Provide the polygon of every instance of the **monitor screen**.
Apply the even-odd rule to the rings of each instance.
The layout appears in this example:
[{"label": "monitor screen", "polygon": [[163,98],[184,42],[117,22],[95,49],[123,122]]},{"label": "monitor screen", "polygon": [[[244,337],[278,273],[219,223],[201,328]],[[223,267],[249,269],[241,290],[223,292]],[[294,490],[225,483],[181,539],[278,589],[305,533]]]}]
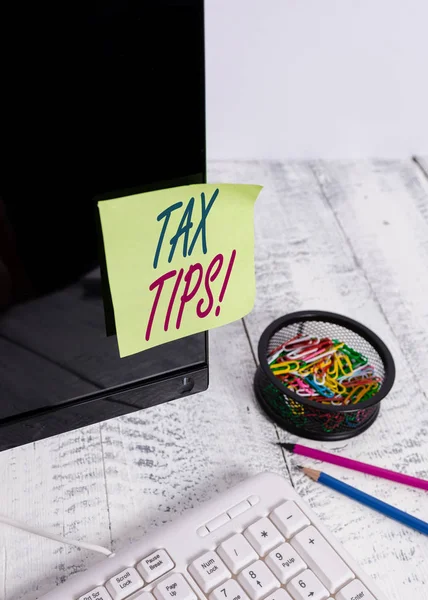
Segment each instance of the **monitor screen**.
[{"label": "monitor screen", "polygon": [[[80,4],[66,3],[28,4],[8,3],[0,8],[0,28],[2,105],[0,109],[1,153],[0,188],[0,425],[28,413],[43,414],[52,407],[86,403],[91,398],[104,399],[106,405],[122,397],[115,414],[176,397],[179,391],[159,392],[150,387],[152,399],[144,398],[142,383],[163,381],[175,372],[181,374],[207,365],[206,334],[199,334],[120,359],[108,286],[100,277],[104,269],[103,251],[96,208],[97,200],[143,191],[205,181],[205,127],[203,2],[194,0],[104,0]],[[107,409],[104,416],[98,402],[98,420],[112,416]]]}]

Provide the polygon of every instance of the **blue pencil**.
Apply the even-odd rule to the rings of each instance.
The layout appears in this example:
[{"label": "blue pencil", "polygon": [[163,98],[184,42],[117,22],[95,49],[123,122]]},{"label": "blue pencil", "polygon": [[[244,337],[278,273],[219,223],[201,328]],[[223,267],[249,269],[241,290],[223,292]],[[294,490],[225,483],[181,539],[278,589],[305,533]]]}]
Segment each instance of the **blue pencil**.
[{"label": "blue pencil", "polygon": [[361,503],[426,535],[428,535],[428,523],[421,520],[401,510],[361,491],[330,476],[325,473],[310,468],[300,467],[306,475],[312,479],[333,489]]}]

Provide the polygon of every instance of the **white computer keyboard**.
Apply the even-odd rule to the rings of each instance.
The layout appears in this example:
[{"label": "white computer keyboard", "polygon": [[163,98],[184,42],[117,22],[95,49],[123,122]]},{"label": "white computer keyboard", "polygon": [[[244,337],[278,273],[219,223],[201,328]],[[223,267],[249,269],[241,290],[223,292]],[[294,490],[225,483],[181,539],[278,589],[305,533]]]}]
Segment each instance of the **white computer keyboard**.
[{"label": "white computer keyboard", "polygon": [[322,525],[317,517],[286,481],[278,475],[265,473],[246,480],[201,506],[188,512],[181,518],[150,533],[139,542],[102,561],[85,572],[74,576],[54,590],[43,596],[44,600],[204,600],[365,600],[387,600],[341,545]]}]

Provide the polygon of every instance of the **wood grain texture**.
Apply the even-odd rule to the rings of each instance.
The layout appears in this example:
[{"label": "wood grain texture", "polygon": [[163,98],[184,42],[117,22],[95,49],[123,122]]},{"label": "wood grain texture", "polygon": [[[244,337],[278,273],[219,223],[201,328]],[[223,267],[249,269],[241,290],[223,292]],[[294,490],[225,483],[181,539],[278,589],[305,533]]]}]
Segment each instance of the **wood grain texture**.
[{"label": "wood grain texture", "polygon": [[[2,496],[1,511],[12,517],[74,539],[94,540],[94,543],[109,544],[109,525],[99,425],[90,427],[0,453],[0,469],[2,485]],[[86,568],[97,560],[97,555],[84,551],[80,551],[4,526],[0,526],[0,545],[6,558],[2,585],[5,599],[36,598],[75,572]]]},{"label": "wood grain texture", "polygon": [[[428,317],[405,321],[396,314],[400,291],[390,285],[380,298],[378,292],[385,284],[384,269],[391,264],[388,276],[393,278],[399,267],[390,262],[389,247],[379,247],[379,226],[368,227],[367,220],[374,221],[373,213],[381,212],[385,221],[403,204],[399,219],[405,229],[403,241],[415,237],[411,227],[415,224],[405,208],[414,201],[422,212],[428,205],[425,183],[411,160],[404,163],[382,163],[381,173],[379,163],[316,165],[303,164],[257,163],[218,165],[212,180],[260,183],[265,186],[255,208],[257,299],[253,312],[245,319],[254,349],[263,330],[272,319],[292,311],[307,308],[332,310],[355,318],[373,329],[387,344],[395,357],[398,374],[392,393],[384,400],[381,415],[371,429],[353,440],[336,444],[305,442],[310,445],[329,450],[333,447],[353,458],[408,472],[416,476],[428,477],[428,451],[426,401],[424,390],[425,372],[423,363],[415,374],[411,360],[418,356],[423,360],[424,336],[428,334]],[[408,530],[305,479],[292,465],[299,464],[315,464],[298,457],[287,458],[296,488],[373,577],[381,580],[388,597],[397,600],[413,596],[422,600],[427,595],[428,551],[424,537]],[[403,507],[423,519],[428,520],[428,505],[424,492],[405,488],[336,467],[326,466],[326,471],[379,497]],[[360,195],[365,188],[376,190],[366,205],[343,184],[335,197],[338,211],[345,215],[352,233],[344,229],[327,197],[328,193],[321,182],[321,170],[333,169],[336,177],[355,177],[355,188]],[[421,286],[428,283],[428,261],[416,258]],[[407,344],[414,349],[411,357],[406,352],[402,338],[406,331],[414,334]],[[408,257],[410,278],[414,262],[412,252]],[[295,441],[294,437],[283,433],[281,439]],[[378,188],[384,189],[383,198],[378,193]],[[417,256],[419,249],[411,248]]]},{"label": "wood grain texture", "polygon": [[[158,526],[250,475],[268,469],[292,478],[293,484],[366,570],[379,581],[389,600],[423,600],[427,598],[428,556],[427,539],[307,479],[294,467],[304,459],[283,455],[274,442],[297,440],[272,424],[259,409],[253,394],[254,357],[261,332],[275,318],[293,310],[312,308],[333,310],[362,321],[382,337],[395,357],[398,378],[390,395],[384,400],[380,417],[366,433],[352,440],[334,444],[304,442],[314,446],[428,478],[427,367],[428,313],[424,307],[428,283],[428,185],[420,167],[410,160],[402,162],[330,163],[214,163],[210,169],[209,181],[259,183],[265,186],[256,205],[256,254],[257,298],[255,308],[245,321],[251,346],[242,322],[233,323],[210,333],[211,386],[208,392],[14,449],[0,454],[1,512],[69,536],[118,549],[140,537],[152,526]],[[96,563],[100,557],[0,526],[0,600],[35,600],[70,574]],[[425,493],[327,465],[325,471],[428,520],[428,506]]]},{"label": "wood grain texture", "polygon": [[[428,288],[428,182],[415,166],[412,160],[400,162],[372,161],[368,163],[327,164],[316,163],[313,168],[326,202],[332,210],[337,224],[351,250],[354,262],[362,273],[376,308],[367,324],[377,330],[390,347],[396,360],[397,377],[393,392],[385,403],[382,417],[377,424],[376,448],[370,448],[366,455],[369,459],[421,477],[428,478],[428,418],[427,407],[428,361],[425,350],[428,339],[428,323],[426,309],[426,295]],[[397,597],[426,597],[428,573],[428,550],[426,538],[378,518],[384,534],[382,547],[376,540],[376,550],[386,557],[393,539],[395,547],[385,569],[386,588],[391,597],[399,591]],[[424,520],[428,520],[428,505],[426,493],[373,481],[370,485],[376,495],[394,502]],[[410,586],[408,574],[398,571],[403,561],[412,566]]]}]

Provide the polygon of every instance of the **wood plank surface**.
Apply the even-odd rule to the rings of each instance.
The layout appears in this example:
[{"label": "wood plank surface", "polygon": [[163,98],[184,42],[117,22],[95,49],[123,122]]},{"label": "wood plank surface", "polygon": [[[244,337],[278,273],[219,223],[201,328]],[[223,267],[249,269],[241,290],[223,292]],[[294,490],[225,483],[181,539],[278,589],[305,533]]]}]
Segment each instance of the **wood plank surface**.
[{"label": "wood plank surface", "polygon": [[[211,176],[214,181],[243,181],[266,186],[257,202],[255,219],[256,247],[257,298],[253,312],[245,319],[254,350],[263,330],[272,320],[293,310],[324,309],[347,315],[371,327],[388,345],[396,361],[397,377],[392,393],[384,400],[380,417],[366,433],[349,441],[337,443],[303,442],[327,450],[335,447],[347,456],[428,478],[428,452],[426,398],[423,390],[427,373],[423,349],[428,331],[428,315],[423,316],[423,299],[417,318],[404,320],[396,314],[400,293],[411,301],[411,295],[390,285],[379,298],[378,292],[385,284],[384,269],[390,265],[389,279],[395,277],[398,266],[391,263],[388,246],[379,247],[379,225],[368,227],[369,214],[372,225],[380,211],[383,220],[392,220],[398,205],[402,207],[398,219],[404,228],[401,249],[408,239],[413,239],[414,217],[406,212],[406,207],[413,202],[421,212],[428,207],[427,188],[412,160],[399,163],[325,164],[256,163],[219,165]],[[298,457],[287,459],[291,467],[291,475],[298,490],[368,572],[376,579],[381,580],[388,597],[395,600],[409,597],[424,598],[428,576],[428,548],[422,536],[306,480],[292,465],[315,463]],[[428,521],[426,493],[325,465],[325,471],[388,501],[392,502]],[[355,198],[344,184],[338,185],[337,210],[346,216],[351,232],[343,229],[322,185],[322,173],[333,169],[336,177],[355,177],[354,183],[359,195]],[[413,265],[417,265],[421,291],[428,283],[428,260],[418,259],[419,248],[410,245],[408,274],[411,278]],[[414,336],[407,344],[413,349],[411,356],[402,338],[407,331]],[[367,189],[373,192],[366,205],[360,198]],[[421,357],[416,374],[412,369],[412,360]],[[284,432],[282,439],[292,441],[298,439]],[[405,280],[395,284],[406,288]],[[353,246],[354,240],[359,243],[357,252]]]},{"label": "wood plank surface", "polygon": [[[73,539],[91,540],[95,543],[109,545],[109,520],[107,500],[105,489],[105,475],[99,425],[86,428],[0,453],[1,495],[1,512],[8,516]],[[2,525],[0,529],[0,547],[3,551],[3,578],[0,582],[0,598],[7,600],[23,598],[34,599],[67,578],[71,574],[87,568],[99,559],[98,555],[66,546]]]},{"label": "wood plank surface", "polygon": [[[310,442],[303,443],[428,478],[427,367],[428,312],[424,307],[428,283],[428,185],[419,165],[410,160],[390,163],[375,161],[352,163],[212,163],[208,180],[259,183],[265,186],[255,207],[257,298],[255,308],[246,320],[210,332],[210,388],[208,392],[0,453],[1,513],[36,524],[60,534],[118,549],[140,537],[153,525],[159,526],[248,476],[264,470],[275,471],[290,479],[297,489],[367,571],[377,580],[390,600],[425,600],[427,596],[428,556],[427,539],[304,478],[295,466],[315,462],[283,455],[275,444],[278,439],[293,441],[298,439],[276,428],[259,409],[252,388],[258,339],[266,326],[280,315],[305,308],[328,309],[356,318],[374,330],[387,343],[397,363],[397,380],[391,393],[383,402],[379,418],[367,432],[352,440],[333,444]],[[70,575],[97,562],[101,557],[0,526],[0,600],[34,600]],[[324,470],[428,520],[426,494],[327,465]]]},{"label": "wood plank surface", "polygon": [[[379,328],[379,332],[393,352],[397,369],[397,379],[392,393],[385,402],[384,410],[377,425],[378,433],[365,455],[374,462],[421,477],[428,478],[428,414],[427,410],[428,358],[425,350],[428,339],[428,314],[426,309],[428,287],[428,182],[415,166],[412,160],[397,162],[377,161],[341,164],[317,163],[312,167],[321,186],[325,201],[331,208],[338,226],[350,248],[355,265],[362,273],[379,317],[375,316],[367,322],[368,326]],[[373,540],[373,547],[384,556],[393,551],[382,573],[390,597],[425,597],[427,593],[428,567],[428,547],[424,536],[378,518],[383,542]],[[428,521],[428,505],[426,492],[374,481],[369,484],[374,494],[399,506],[424,520]],[[404,560],[410,568],[411,577],[400,568]],[[366,437],[375,434],[371,430]]]}]

